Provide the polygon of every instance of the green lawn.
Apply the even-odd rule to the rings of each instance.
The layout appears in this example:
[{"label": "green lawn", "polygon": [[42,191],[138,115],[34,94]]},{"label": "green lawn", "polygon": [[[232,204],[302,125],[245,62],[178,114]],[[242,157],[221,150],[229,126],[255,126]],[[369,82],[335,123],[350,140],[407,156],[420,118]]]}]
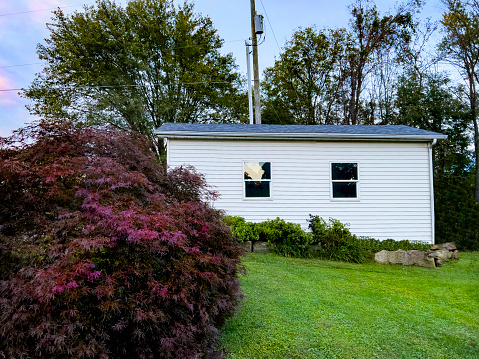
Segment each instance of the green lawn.
[{"label": "green lawn", "polygon": [[479,253],[462,253],[459,261],[449,262],[439,269],[372,264],[352,264],[319,260],[292,259],[269,254],[249,254],[244,259],[248,274],[241,279],[243,289],[247,297],[237,315],[223,328],[224,334],[221,343],[231,359],[248,358],[386,358],[441,358],[454,359],[479,358]]}]

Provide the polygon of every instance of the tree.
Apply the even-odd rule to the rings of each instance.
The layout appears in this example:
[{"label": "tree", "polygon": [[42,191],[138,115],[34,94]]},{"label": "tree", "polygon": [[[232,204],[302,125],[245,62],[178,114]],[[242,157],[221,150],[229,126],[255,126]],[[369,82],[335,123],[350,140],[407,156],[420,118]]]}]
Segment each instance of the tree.
[{"label": "tree", "polygon": [[439,141],[433,148],[435,174],[442,175],[447,172],[462,175],[467,171],[471,163],[469,148],[468,123],[468,109],[455,94],[456,89],[451,86],[449,78],[442,74],[436,73],[422,73],[418,76],[414,73],[406,73],[400,80],[397,91],[396,104],[398,114],[394,124],[406,125],[448,135],[448,139]]},{"label": "tree", "polygon": [[28,107],[31,113],[46,117],[70,118],[79,123],[90,124],[106,123],[122,129],[130,129],[151,136],[153,130],[165,122],[201,122],[210,121],[231,122],[240,121],[247,109],[246,95],[242,93],[239,76],[232,55],[220,55],[221,41],[209,18],[194,14],[192,4],[185,2],[183,6],[176,8],[171,0],[131,0],[124,9],[110,0],[97,0],[96,6],[85,6],[84,11],[66,15],[60,9],[55,11],[52,23],[47,25],[51,35],[38,48],[39,57],[47,64],[23,95],[34,102]]},{"label": "tree", "polygon": [[419,73],[411,72],[402,77],[398,87],[396,105],[398,109],[398,116],[395,123],[416,127],[431,131],[444,133],[449,137],[445,140],[441,140],[432,147],[433,153],[436,243],[455,241],[459,248],[473,250],[479,248],[479,233],[475,225],[479,219],[479,206],[474,200],[474,175],[471,169],[473,161],[469,147],[470,142],[468,129],[469,119],[469,109],[456,95],[457,89],[452,87],[448,78],[443,75],[434,73]]},{"label": "tree", "polygon": [[295,32],[291,40],[287,42],[285,49],[273,67],[266,69],[264,73],[263,92],[266,98],[263,118],[265,123],[290,123],[314,125],[335,122],[333,107],[333,97],[337,87],[333,81],[342,44],[344,40],[344,30],[318,31],[311,27],[300,29]]},{"label": "tree", "polygon": [[238,275],[242,270],[240,263],[241,250],[228,227],[223,224],[222,214],[202,199],[211,194],[200,175],[182,168],[168,171],[155,160],[146,137],[136,133],[108,129],[76,128],[70,123],[62,121],[44,122],[20,131],[10,138],[0,138],[0,357],[13,358],[184,358],[211,357],[219,333],[218,329],[232,313],[241,297]]},{"label": "tree", "polygon": [[479,54],[479,2],[474,1],[446,0],[447,10],[443,15],[442,24],[445,35],[440,45],[440,48],[451,63],[459,69],[466,83],[468,92],[467,97],[470,113],[470,122],[473,126],[475,158],[475,191],[474,196],[475,200],[479,202],[479,139],[478,110],[478,101],[477,84],[479,80],[478,76]]},{"label": "tree", "polygon": [[349,36],[344,55],[340,61],[341,73],[344,89],[343,94],[347,97],[342,101],[348,104],[344,118],[345,124],[355,125],[366,121],[361,121],[360,114],[362,94],[368,77],[374,69],[381,65],[381,55],[390,51],[401,44],[410,40],[410,33],[413,26],[412,11],[418,4],[414,2],[399,8],[396,14],[380,16],[375,4],[368,0],[357,0],[350,8],[351,16]]},{"label": "tree", "polygon": [[380,16],[375,4],[368,0],[358,0],[350,8],[352,16],[349,29],[324,30],[316,31],[313,27],[296,31],[273,67],[266,69],[264,85],[265,100],[264,117],[266,122],[314,124],[332,123],[339,124],[376,124],[376,112],[380,112],[380,122],[386,122],[392,117],[393,107],[393,93],[392,84],[395,79],[392,74],[399,57],[395,52],[400,52],[410,40],[413,25],[412,12],[418,4],[412,2],[398,9],[396,14]]}]

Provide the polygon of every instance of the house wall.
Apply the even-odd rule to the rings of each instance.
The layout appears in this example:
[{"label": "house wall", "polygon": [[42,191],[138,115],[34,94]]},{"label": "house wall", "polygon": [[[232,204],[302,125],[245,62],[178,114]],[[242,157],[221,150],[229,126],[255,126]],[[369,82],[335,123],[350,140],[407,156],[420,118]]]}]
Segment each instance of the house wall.
[{"label": "house wall", "polygon": [[[174,167],[189,163],[206,176],[207,182],[219,192],[220,196],[213,206],[225,210],[227,214],[243,216],[247,221],[262,221],[279,217],[287,221],[299,223],[306,229],[309,214],[318,215],[326,219],[331,217],[350,224],[351,231],[357,235],[373,237],[382,240],[389,238],[400,240],[404,239],[425,241],[433,243],[433,229],[429,153],[428,143],[422,142],[345,142],[229,140],[192,140],[170,139],[168,143],[168,165]],[[335,200],[331,198],[330,162],[359,162],[359,199],[345,200]],[[272,199],[244,199],[243,161],[272,162]]]}]

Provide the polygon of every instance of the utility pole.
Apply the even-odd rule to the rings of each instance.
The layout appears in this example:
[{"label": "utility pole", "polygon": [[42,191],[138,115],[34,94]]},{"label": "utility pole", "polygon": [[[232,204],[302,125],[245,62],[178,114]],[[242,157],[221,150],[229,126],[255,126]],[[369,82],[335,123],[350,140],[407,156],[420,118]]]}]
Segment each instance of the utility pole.
[{"label": "utility pole", "polygon": [[250,51],[250,46],[251,46],[246,40],[245,42],[246,52],[247,72],[248,93],[249,113],[249,124],[254,124],[253,113],[253,107],[252,92],[251,75],[250,56],[251,52]]},{"label": "utility pole", "polygon": [[252,37],[253,59],[254,84],[254,104],[255,124],[261,124],[260,92],[259,73],[258,60],[258,47],[256,34],[255,23],[256,12],[255,7],[255,0],[250,0],[251,6],[251,19]]}]

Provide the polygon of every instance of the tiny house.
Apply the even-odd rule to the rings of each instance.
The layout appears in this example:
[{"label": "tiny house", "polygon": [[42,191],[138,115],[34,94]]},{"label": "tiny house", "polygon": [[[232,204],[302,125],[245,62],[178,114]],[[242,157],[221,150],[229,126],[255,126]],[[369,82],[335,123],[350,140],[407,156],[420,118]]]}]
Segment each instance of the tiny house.
[{"label": "tiny house", "polygon": [[383,240],[389,238],[400,240],[404,239],[434,243],[434,207],[432,161],[432,147],[438,139],[445,139],[446,135],[405,126],[381,125],[363,126],[321,125],[314,126],[300,125],[187,124],[179,123],[166,123],[156,130],[156,136],[165,139],[168,165],[174,167],[188,164],[204,175],[207,181],[220,195],[214,206],[230,215],[239,215],[250,221],[258,222],[279,217],[287,221],[298,223],[306,230],[309,214],[317,215],[326,219],[333,218],[349,224],[351,231],[360,236],[368,236]]}]

